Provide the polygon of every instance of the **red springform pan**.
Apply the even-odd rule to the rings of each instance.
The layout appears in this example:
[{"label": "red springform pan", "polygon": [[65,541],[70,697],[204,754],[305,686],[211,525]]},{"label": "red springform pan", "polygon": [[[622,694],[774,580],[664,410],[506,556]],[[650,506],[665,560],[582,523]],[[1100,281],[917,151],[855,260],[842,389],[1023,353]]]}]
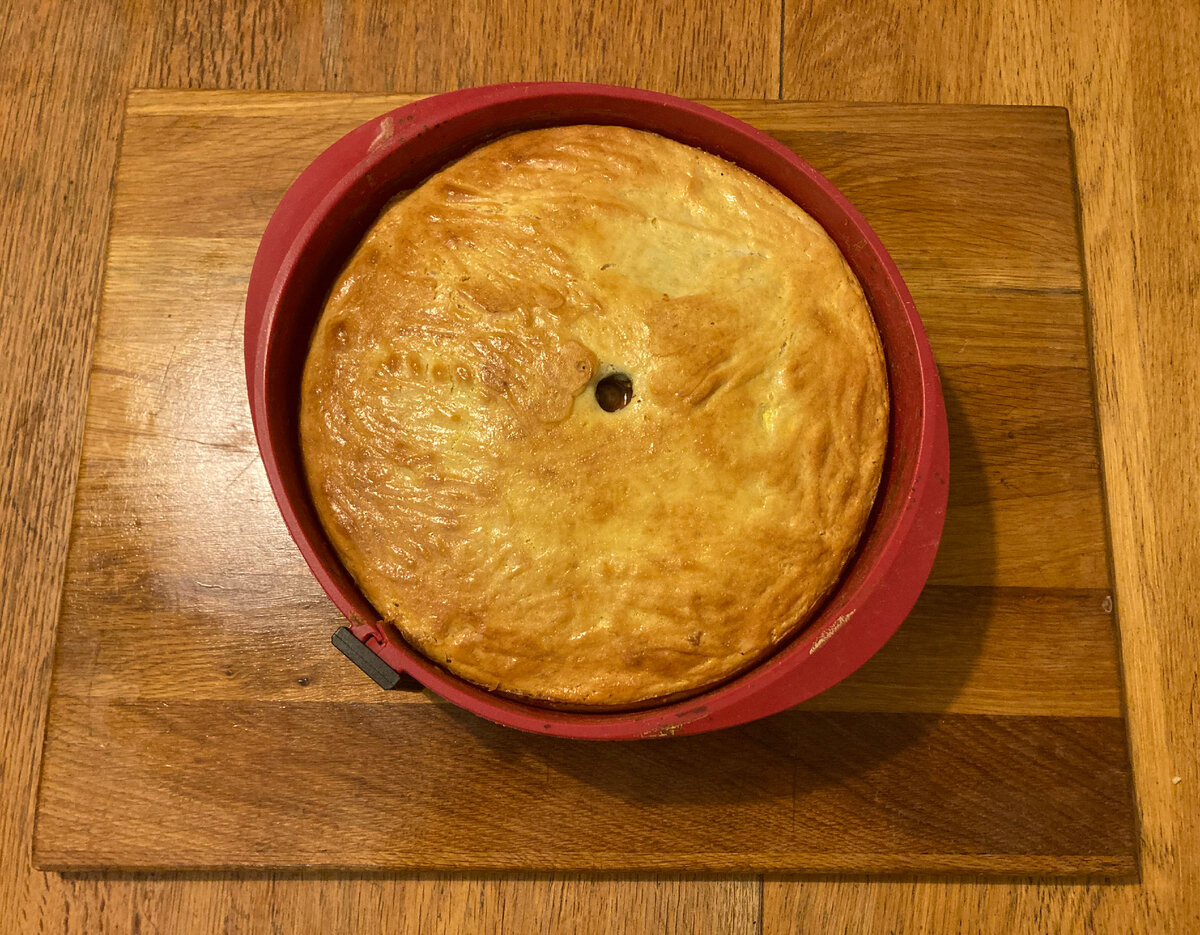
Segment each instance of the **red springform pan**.
[{"label": "red springform pan", "polygon": [[[528,731],[573,738],[615,740],[701,733],[758,719],[800,703],[844,679],[880,649],[906,618],[928,577],[940,539],[947,500],[949,456],[945,410],[934,359],[915,305],[892,259],[862,216],[828,180],[771,136],[714,109],[668,95],[620,87],[575,83],[517,83],[466,89],[430,97],[382,115],[353,130],[323,152],[287,190],[265,230],[254,263],[247,293],[244,344],[249,399],[259,449],[284,521],[314,576],[349,622],[349,633],[391,671],[411,676],[440,697],[493,722]],[[765,660],[730,681],[685,700],[634,712],[606,713],[566,712],[506,699],[460,679],[413,650],[365,598],[327,540],[310,499],[298,439],[299,384],[312,332],[334,279],[388,200],[491,139],[516,131],[567,124],[620,125],[653,132],[711,152],[763,178],[811,214],[835,240],[863,286],[882,339],[891,394],[889,446],[879,494],[858,551],[820,612],[802,631]]]}]

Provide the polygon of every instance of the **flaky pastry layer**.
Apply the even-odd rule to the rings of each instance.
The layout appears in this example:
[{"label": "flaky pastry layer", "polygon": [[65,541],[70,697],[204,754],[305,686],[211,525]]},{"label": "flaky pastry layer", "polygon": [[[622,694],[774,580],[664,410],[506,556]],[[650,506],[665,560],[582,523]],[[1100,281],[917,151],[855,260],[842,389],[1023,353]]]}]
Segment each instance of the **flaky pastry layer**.
[{"label": "flaky pastry layer", "polygon": [[[831,239],[808,214],[762,180],[711,154],[651,134],[618,127],[574,126],[518,133],[478,149],[386,208],[336,282],[313,337],[302,381],[299,433],[315,508],[339,555],[370,601],[419,651],[464,678],[492,690],[556,705],[633,706],[707,688],[757,661],[806,622],[836,581],[860,538],[878,486],[887,440],[888,394],[880,341],[861,288]],[[633,399],[614,413],[598,406],[594,385],[613,371],[630,376]]]}]

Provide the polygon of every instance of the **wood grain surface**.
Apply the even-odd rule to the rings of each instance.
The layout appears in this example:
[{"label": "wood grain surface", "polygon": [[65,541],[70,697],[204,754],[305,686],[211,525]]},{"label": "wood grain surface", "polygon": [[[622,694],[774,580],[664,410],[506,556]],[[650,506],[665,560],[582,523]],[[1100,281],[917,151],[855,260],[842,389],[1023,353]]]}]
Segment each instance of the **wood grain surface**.
[{"label": "wood grain surface", "polygon": [[839,881],[813,888],[768,881],[764,891],[764,932],[942,931],[1149,932],[1200,931],[1200,675],[1200,577],[1200,457],[1200,422],[1192,415],[1200,401],[1200,321],[1195,314],[1200,253],[1190,233],[1200,195],[1200,66],[1185,48],[1200,31],[1200,12],[1194,3],[1151,9],[1139,4],[987,0],[978,4],[870,1],[852,6],[819,0],[786,5],[781,93],[809,98],[1068,106],[1074,127],[1105,465],[1133,757],[1141,823],[1141,880],[1138,886],[1091,886],[1077,889],[1025,883],[976,885]]},{"label": "wood grain surface", "polygon": [[1064,110],[721,102],[720,106],[770,130],[836,181],[883,235],[925,314],[949,403],[953,486],[943,549],[911,628],[859,675],[808,705],[752,726],[665,744],[580,744],[518,735],[412,693],[384,695],[330,650],[326,636],[337,624],[277,517],[250,429],[242,372],[242,295],[259,234],[294,175],[341,133],[408,98],[142,91],[132,94],[125,118],[47,729],[34,862],[60,869],[282,867],[571,870],[955,870],[1131,874],[1135,868],[1133,815],[1113,621],[1067,117]]},{"label": "wood grain surface", "polygon": [[[1020,2],[841,5],[789,1],[783,9],[727,2],[718,13],[661,4],[611,4],[583,25],[528,3],[475,3],[468,33],[456,4],[408,5],[415,13],[347,0],[289,6],[272,2],[86,5],[41,0],[10,7],[0,22],[0,140],[4,169],[0,176],[0,397],[0,557],[0,660],[6,675],[0,700],[0,914],[12,931],[481,931],[814,931],[1183,932],[1200,928],[1200,800],[1197,796],[1196,659],[1200,657],[1196,574],[1200,427],[1190,415],[1200,400],[1195,285],[1200,259],[1191,231],[1200,190],[1200,97],[1192,41],[1199,25],[1194,7],[1148,9],[1119,3]],[[488,80],[528,77],[607,79],[691,95],[1068,105],[1075,131],[1109,500],[1141,829],[1142,881],[1131,886],[837,878],[774,882],[677,877],[293,875],[68,875],[37,873],[30,866],[34,782],[83,415],[85,369],[92,335],[123,99],[130,86],[431,91]]]}]

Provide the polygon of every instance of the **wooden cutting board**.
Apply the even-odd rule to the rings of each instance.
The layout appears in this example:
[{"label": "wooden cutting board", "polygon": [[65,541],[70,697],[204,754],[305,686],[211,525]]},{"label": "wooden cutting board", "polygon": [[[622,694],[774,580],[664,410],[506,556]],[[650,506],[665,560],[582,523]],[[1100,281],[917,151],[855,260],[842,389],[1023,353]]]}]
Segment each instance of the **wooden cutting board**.
[{"label": "wooden cutting board", "polygon": [[320,150],[357,124],[411,97],[139,91],[128,102],[44,749],[33,854],[41,868],[466,868],[743,871],[940,871],[1128,875],[1136,873],[1136,836],[1118,660],[1068,114],[1059,109],[725,102],[715,105],[772,133],[829,176],[867,216],[899,264],[924,318],[942,372],[952,440],[951,494],[943,545],[928,587],[900,633],[854,677],[807,704],[742,729],[652,742],[596,744],[530,736],[494,726],[418,692],[382,692],[329,645],[340,618],[309,575],[278,515],[257,453],[243,387],[242,302],[258,236],[287,185]]}]

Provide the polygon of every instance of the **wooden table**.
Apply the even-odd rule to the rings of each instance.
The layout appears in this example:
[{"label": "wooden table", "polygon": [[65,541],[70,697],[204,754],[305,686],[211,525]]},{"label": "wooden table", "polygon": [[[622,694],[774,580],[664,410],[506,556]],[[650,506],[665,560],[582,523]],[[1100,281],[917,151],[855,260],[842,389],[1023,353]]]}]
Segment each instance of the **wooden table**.
[{"label": "wooden table", "polygon": [[[172,13],[48,2],[10,9],[0,39],[0,245],[0,394],[0,541],[3,555],[0,717],[0,918],[14,931],[514,930],[622,931],[1113,931],[1180,932],[1200,930],[1200,759],[1196,751],[1200,646],[1197,516],[1200,512],[1200,320],[1194,312],[1200,260],[1193,233],[1200,190],[1200,75],[1190,49],[1200,23],[1196,8],[1147,15],[1134,5],[994,4],[729,4],[704,10],[657,3],[603,3],[582,13],[509,1],[454,10],[444,3],[412,3],[391,12],[381,3],[182,3]],[[29,858],[34,785],[74,477],[122,101],[131,86],[383,91],[435,90],[501,79],[571,78],[635,84],[689,96],[1056,104],[1070,107],[1076,137],[1116,579],[1142,835],[1142,880],[1131,885],[909,880],[644,877],[329,875],[63,876],[33,872]]]}]

